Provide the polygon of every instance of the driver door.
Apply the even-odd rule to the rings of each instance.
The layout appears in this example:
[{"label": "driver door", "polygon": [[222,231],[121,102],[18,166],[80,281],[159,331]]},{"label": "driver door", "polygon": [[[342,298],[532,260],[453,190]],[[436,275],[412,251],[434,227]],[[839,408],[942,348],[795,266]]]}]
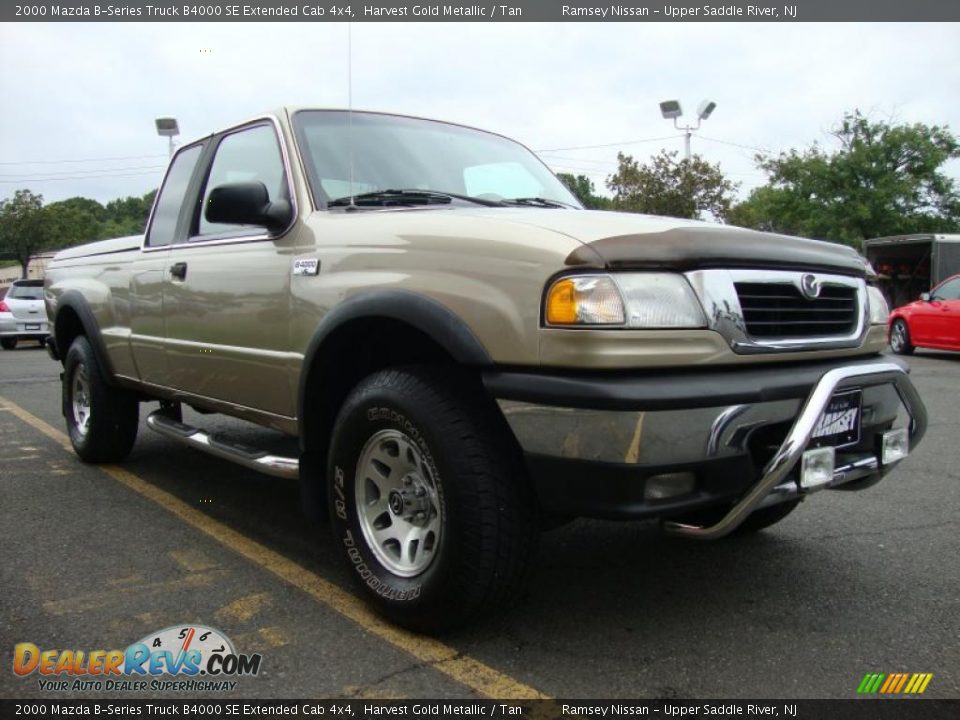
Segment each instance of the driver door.
[{"label": "driver door", "polygon": [[190,394],[286,418],[295,415],[295,390],[289,381],[299,356],[290,353],[289,292],[297,224],[295,217],[285,231],[271,235],[264,227],[219,224],[208,221],[203,211],[213,188],[226,183],[255,181],[264,183],[272,200],[290,198],[291,181],[276,124],[266,119],[228,132],[216,138],[206,178],[200,183],[192,219],[185,237],[170,247],[164,291],[166,365],[174,387]]},{"label": "driver door", "polygon": [[933,315],[932,322],[933,342],[941,347],[952,348],[960,346],[960,277],[956,277],[946,281],[936,288],[932,294],[932,301],[930,305],[936,307],[936,311]]}]

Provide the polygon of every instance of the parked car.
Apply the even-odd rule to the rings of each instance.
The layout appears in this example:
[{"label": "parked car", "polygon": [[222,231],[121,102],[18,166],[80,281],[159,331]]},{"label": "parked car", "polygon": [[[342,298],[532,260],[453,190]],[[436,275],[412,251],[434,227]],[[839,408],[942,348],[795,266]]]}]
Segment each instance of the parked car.
[{"label": "parked car", "polygon": [[[518,596],[540,529],[576,516],[662,520],[668,533],[701,541],[761,530],[786,518],[809,494],[822,489],[862,490],[876,483],[913,450],[925,432],[926,414],[902,360],[879,355],[886,349],[888,306],[864,257],[842,245],[688,220],[586,210],[548,168],[524,146],[494,133],[420,118],[329,110],[283,110],[182,145],[172,159],[143,235],[64,249],[46,267],[46,299],[56,336],[47,349],[63,363],[62,406],[73,449],[86,462],[120,462],[135,445],[140,401],[160,401],[145,425],[169,439],[274,476],[299,479],[307,512],[329,514],[336,547],[371,603],[391,620],[416,630],[442,631]],[[280,457],[184,423],[180,404],[246,419],[300,438],[298,457]]]},{"label": "parked car", "polygon": [[9,351],[16,347],[19,340],[35,340],[42,346],[49,334],[47,317],[43,297],[43,280],[22,280],[13,282],[0,304],[0,346]]},{"label": "parked car", "polygon": [[917,347],[934,349],[960,351],[960,273],[947,279],[935,287],[928,293],[923,293],[919,300],[895,309],[890,318],[889,341],[893,352],[904,355],[911,354]]}]

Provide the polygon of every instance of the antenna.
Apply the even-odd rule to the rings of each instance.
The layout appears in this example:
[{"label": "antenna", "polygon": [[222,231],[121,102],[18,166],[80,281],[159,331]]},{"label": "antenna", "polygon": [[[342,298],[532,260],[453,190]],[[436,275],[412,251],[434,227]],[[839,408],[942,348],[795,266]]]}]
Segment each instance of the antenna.
[{"label": "antenna", "polygon": [[353,119],[352,88],[352,22],[347,22],[348,58],[348,147],[349,169],[349,182],[350,208],[355,208],[354,187],[354,168],[353,135],[352,131]]}]

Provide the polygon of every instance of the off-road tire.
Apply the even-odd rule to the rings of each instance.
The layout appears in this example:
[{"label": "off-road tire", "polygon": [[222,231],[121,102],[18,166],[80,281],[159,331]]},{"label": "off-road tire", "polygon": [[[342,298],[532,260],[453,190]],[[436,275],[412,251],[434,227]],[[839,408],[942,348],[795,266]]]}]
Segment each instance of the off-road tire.
[{"label": "off-road tire", "polygon": [[5,350],[14,350],[17,345],[17,338],[2,338],[0,341],[0,346]]},{"label": "off-road tire", "polygon": [[137,436],[139,417],[139,401],[125,390],[108,385],[104,380],[97,359],[87,338],[81,334],[72,343],[65,358],[62,390],[63,412],[72,446],[79,457],[88,463],[105,463],[121,461],[130,453]]},{"label": "off-road tire", "polygon": [[900,355],[912,355],[916,347],[911,342],[909,327],[903,318],[897,318],[891,326],[890,335],[890,345],[893,352]]},{"label": "off-road tire", "polygon": [[[339,412],[328,453],[327,477],[330,515],[335,541],[351,572],[376,610],[398,625],[422,632],[439,633],[505,606],[519,595],[538,539],[536,505],[515,442],[474,379],[449,369],[416,367],[383,370],[366,377],[350,393]],[[357,483],[369,493],[368,475],[376,470],[359,468],[370,447],[386,434],[386,449],[397,432],[413,442],[407,445],[418,457],[413,467],[425,467],[424,472],[397,470],[394,464],[376,481],[388,487],[392,476],[427,477],[436,503],[439,532],[428,564],[423,569],[407,568],[407,577],[385,565],[383,546],[376,550],[363,532],[372,533],[370,517],[379,512],[380,503],[358,499]],[[400,517],[388,506],[390,528]],[[374,510],[360,510],[363,503]]]}]

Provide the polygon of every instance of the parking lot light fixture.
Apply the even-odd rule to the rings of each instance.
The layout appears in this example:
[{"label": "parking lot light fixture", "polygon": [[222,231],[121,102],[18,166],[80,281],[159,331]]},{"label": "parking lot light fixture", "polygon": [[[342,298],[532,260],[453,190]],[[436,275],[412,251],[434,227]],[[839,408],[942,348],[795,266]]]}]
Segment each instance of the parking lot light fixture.
[{"label": "parking lot light fixture", "polygon": [[172,156],[175,148],[174,137],[180,134],[178,123],[176,119],[171,117],[164,117],[155,119],[156,128],[158,135],[168,138],[170,156]]},{"label": "parking lot light fixture", "polygon": [[678,120],[683,114],[680,102],[676,100],[666,100],[659,104],[662,117],[668,120],[672,120],[675,128],[684,132],[685,150],[685,160],[691,160],[691,142],[692,132],[700,129],[701,122],[709,118],[716,108],[716,102],[709,100],[702,101],[698,107],[696,125],[679,126]]}]

